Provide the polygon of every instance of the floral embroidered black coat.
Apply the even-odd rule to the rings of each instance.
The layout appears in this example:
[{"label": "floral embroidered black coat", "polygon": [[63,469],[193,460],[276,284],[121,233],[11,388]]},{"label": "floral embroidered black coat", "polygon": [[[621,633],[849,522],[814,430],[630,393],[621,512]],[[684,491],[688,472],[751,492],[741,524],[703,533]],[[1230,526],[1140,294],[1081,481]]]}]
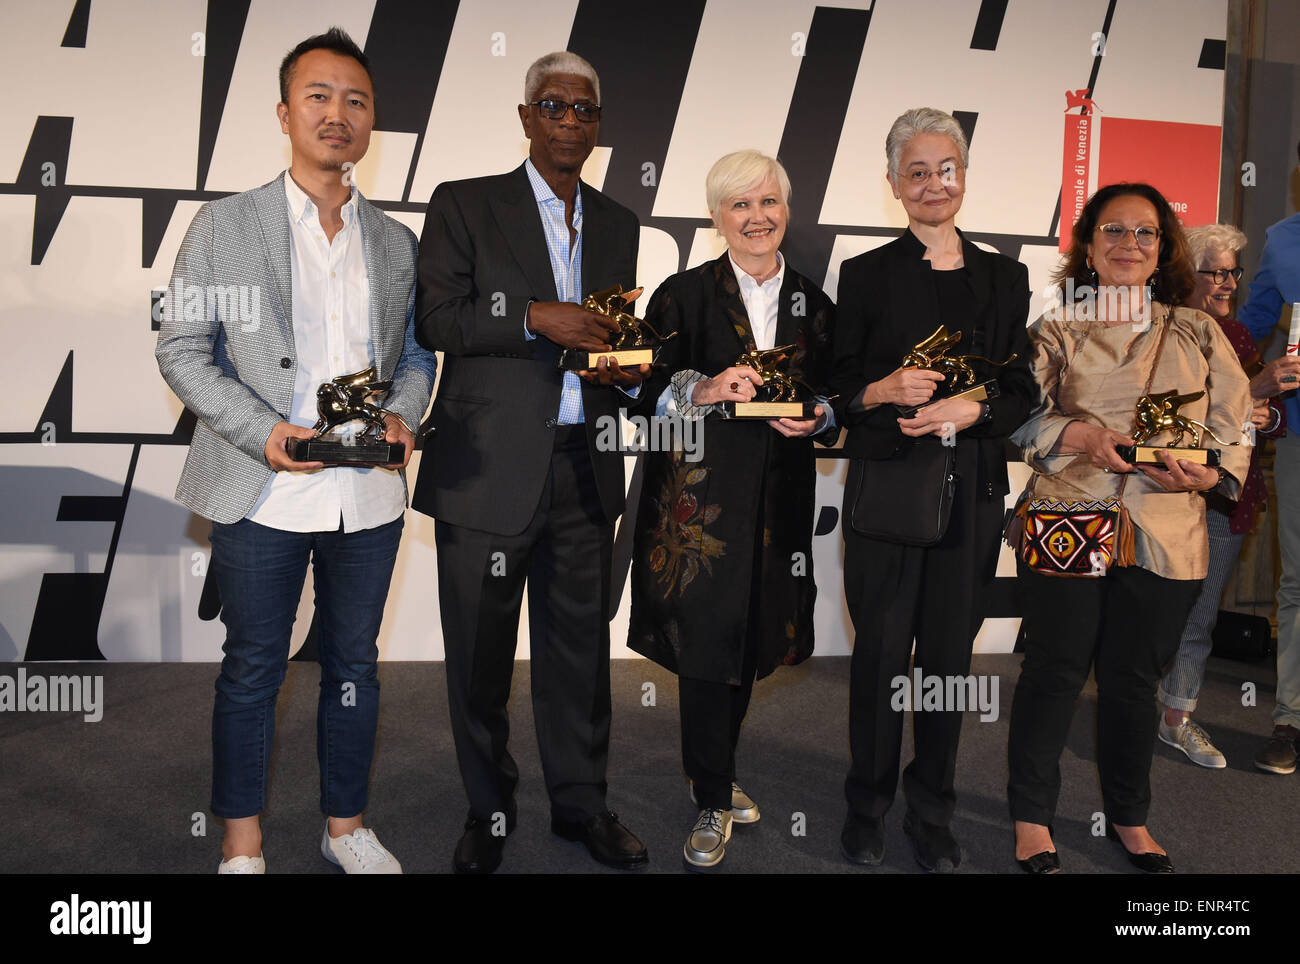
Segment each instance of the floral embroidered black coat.
[{"label": "floral embroidered black coat", "polygon": [[[681,676],[739,685],[746,637],[753,633],[757,646],[757,679],[783,664],[795,665],[814,650],[813,613],[816,594],[811,552],[816,472],[812,439],[786,439],[764,421],[725,421],[712,415],[704,422],[700,461],[687,461],[682,451],[647,453],[632,555],[632,602],[628,646]],[[689,368],[711,376],[734,364],[742,353],[755,347],[750,324],[727,253],[720,258],[667,279],[650,299],[645,318],[659,333],[679,332],[660,352],[664,370],[647,381],[646,404],[653,404],[674,372]],[[781,287],[775,344],[798,346],[788,370],[823,395],[829,371],[834,305],[820,288],[787,265]],[[817,438],[827,446],[835,441],[839,429],[829,429]]]}]

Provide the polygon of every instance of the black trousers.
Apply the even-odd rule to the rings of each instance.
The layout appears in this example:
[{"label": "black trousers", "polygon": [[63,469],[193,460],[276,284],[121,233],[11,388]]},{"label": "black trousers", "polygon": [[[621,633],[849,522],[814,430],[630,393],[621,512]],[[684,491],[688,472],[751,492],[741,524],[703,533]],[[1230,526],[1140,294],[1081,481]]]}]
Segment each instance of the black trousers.
[{"label": "black trousers", "polygon": [[[1003,507],[1000,499],[977,498],[974,484],[958,485],[946,535],[936,546],[921,548],[864,538],[845,525],[845,595],[856,634],[851,661],[849,726],[852,763],[844,788],[851,815],[880,819],[891,807],[899,780],[903,712],[892,707],[894,678],[907,676],[915,639],[915,665],[926,676],[964,676],[969,673],[972,642],[982,623],[986,593],[995,575]],[[913,712],[915,757],[902,774],[903,791],[909,806],[927,823],[947,826],[955,808],[955,767],[963,713],[946,709]],[[973,482],[977,475],[977,446],[959,446],[956,465],[960,476]]]},{"label": "black trousers", "polygon": [[1157,728],[1155,693],[1164,669],[1176,654],[1185,622],[1200,590],[1200,581],[1171,580],[1139,567],[1113,568],[1102,578],[1059,578],[1034,573],[1020,563],[1017,589],[1024,618],[1025,653],[1010,716],[1008,799],[1013,819],[1043,825],[1053,822],[1060,788],[1059,759],[1066,742],[1077,699],[1094,664],[1098,690],[1097,760],[1105,811],[1110,822],[1123,826],[1145,826],[1151,799],[1149,775]]},{"label": "black trousers", "polygon": [[[731,785],[735,778],[735,754],[741,727],[749,706],[757,670],[762,612],[763,520],[760,515],[755,521],[747,628],[742,656],[739,685],[679,676],[679,698],[683,763],[685,772],[694,785],[696,800],[701,808],[731,810]],[[762,507],[771,472],[771,467],[757,482],[759,488],[757,504]]]},{"label": "black trousers", "polygon": [[757,647],[751,638],[746,645],[740,685],[679,677],[679,687],[683,764],[686,773],[695,786],[696,797],[700,808],[731,810],[731,784],[735,779],[735,753],[741,727],[749,705],[755,679],[757,659]]},{"label": "black trousers", "polygon": [[609,667],[609,583],[613,529],[601,510],[583,426],[558,428],[550,471],[534,516],[522,534],[503,536],[436,522],[440,604],[453,734],[471,816],[484,820],[501,811],[513,827],[518,769],[508,750],[509,719],[507,713],[524,583],[528,585],[532,698],[538,744],[553,817],[579,821],[605,809],[606,767],[611,713]]}]

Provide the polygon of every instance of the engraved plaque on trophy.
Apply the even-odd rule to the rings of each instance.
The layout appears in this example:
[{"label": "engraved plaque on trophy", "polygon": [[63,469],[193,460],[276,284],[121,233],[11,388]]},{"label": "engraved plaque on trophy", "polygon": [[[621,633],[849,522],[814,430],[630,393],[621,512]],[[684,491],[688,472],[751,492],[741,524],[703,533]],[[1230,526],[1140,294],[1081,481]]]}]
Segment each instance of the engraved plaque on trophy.
[{"label": "engraved plaque on trophy", "polygon": [[[385,442],[385,415],[396,415],[371,403],[370,397],[389,393],[392,387],[392,380],[377,380],[376,368],[372,366],[362,371],[337,377],[320,385],[316,391],[318,420],[313,429],[316,434],[314,438],[290,440],[289,453],[291,458],[300,462],[322,462],[328,465],[344,465],[363,466],[401,464],[405,457],[405,444]],[[364,423],[362,431],[350,437],[332,438],[342,426],[357,419]]]},{"label": "engraved plaque on trophy", "polygon": [[751,368],[761,377],[761,384],[757,385],[754,399],[747,402],[727,401],[720,403],[723,417],[737,419],[774,419],[783,418],[800,419],[816,417],[815,409],[818,404],[813,389],[801,380],[781,370],[793,356],[796,345],[787,345],[764,350],[743,353],[734,364]]}]

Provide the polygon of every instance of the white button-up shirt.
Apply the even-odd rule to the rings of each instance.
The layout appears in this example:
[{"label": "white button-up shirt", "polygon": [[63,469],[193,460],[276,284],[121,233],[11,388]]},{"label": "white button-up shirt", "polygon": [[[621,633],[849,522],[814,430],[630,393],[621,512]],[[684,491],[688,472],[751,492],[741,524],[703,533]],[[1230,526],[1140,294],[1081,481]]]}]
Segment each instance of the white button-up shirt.
[{"label": "white button-up shirt", "polygon": [[[343,226],[330,241],[321,226],[318,208],[286,171],[284,178],[290,229],[293,340],[297,362],[290,416],[291,423],[311,427],[317,420],[317,386],[338,376],[363,370],[374,363],[369,314],[370,299],[355,185],[350,199],[341,209]],[[329,467],[312,471],[273,473],[247,518],[265,526],[290,531],[337,531],[341,522],[346,533],[388,524],[405,510],[404,489],[397,471],[380,468]],[[347,432],[360,431],[360,423],[343,427]]]},{"label": "white button-up shirt", "polygon": [[[775,341],[780,292],[784,277],[785,261],[778,251],[777,256],[779,265],[777,274],[761,284],[737,265],[728,250],[728,260],[737,279],[742,299],[758,351],[775,347]],[[656,416],[675,416],[678,411],[671,385],[662,392],[656,404]]]},{"label": "white button-up shirt", "polygon": [[779,269],[773,277],[761,283],[739,267],[728,250],[728,259],[739,284],[740,294],[744,304],[757,349],[768,350],[775,346],[780,291],[783,283],[785,264],[783,257],[778,253]]}]

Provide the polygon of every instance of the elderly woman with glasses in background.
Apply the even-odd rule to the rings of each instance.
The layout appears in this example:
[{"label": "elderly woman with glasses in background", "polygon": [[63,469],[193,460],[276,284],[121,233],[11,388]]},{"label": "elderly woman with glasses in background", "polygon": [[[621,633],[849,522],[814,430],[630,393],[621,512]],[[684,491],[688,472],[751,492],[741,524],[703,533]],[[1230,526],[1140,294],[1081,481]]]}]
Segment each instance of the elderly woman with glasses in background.
[{"label": "elderly woman with glasses in background", "polygon": [[[1211,647],[1219,601],[1246,534],[1253,528],[1257,512],[1265,508],[1267,493],[1256,447],[1236,503],[1215,492],[1205,494],[1210,551],[1208,573],[1187,622],[1173,665],[1161,683],[1157,694],[1164,710],[1157,733],[1162,741],[1184,752],[1192,762],[1207,768],[1226,768],[1226,759],[1214,745],[1204,728],[1192,720]],[[1282,434],[1286,425],[1282,401],[1267,397],[1281,388],[1274,377],[1279,363],[1261,366],[1257,347],[1248,329],[1232,317],[1232,300],[1242,274],[1237,255],[1247,242],[1245,234],[1231,225],[1217,224],[1191,228],[1186,234],[1192,263],[1196,268],[1196,287],[1183,304],[1211,315],[1228,338],[1246,372],[1251,375],[1252,410],[1250,423],[1258,435],[1273,438]]]}]

